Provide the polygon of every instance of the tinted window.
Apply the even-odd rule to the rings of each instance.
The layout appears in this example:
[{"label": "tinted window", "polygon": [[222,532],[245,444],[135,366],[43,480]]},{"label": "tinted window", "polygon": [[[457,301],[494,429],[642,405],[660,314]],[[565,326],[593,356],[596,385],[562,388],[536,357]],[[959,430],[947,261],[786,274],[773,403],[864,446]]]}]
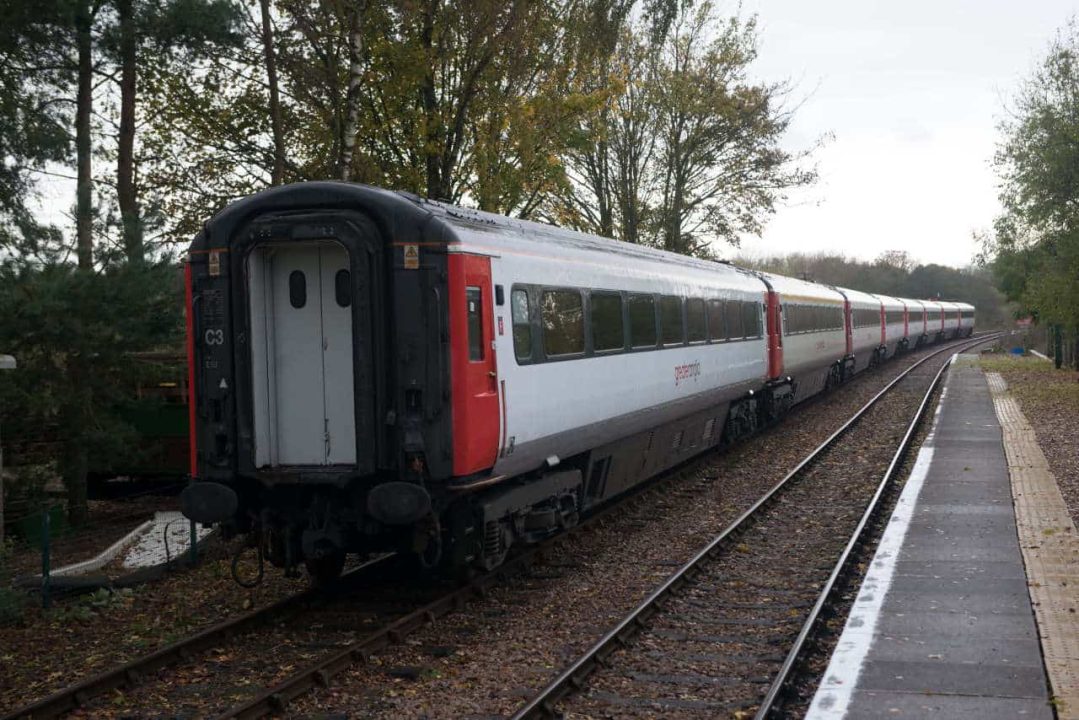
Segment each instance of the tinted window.
[{"label": "tinted window", "polygon": [[541,307],[544,344],[544,352],[550,356],[584,353],[584,329],[583,306],[580,292],[566,290],[544,291]]},{"label": "tinted window", "polygon": [[351,303],[351,287],[350,272],[345,269],[341,269],[335,275],[334,283],[335,295],[335,300],[340,307],[349,307]]},{"label": "tinted window", "polygon": [[663,345],[680,344],[684,342],[684,336],[682,312],[682,298],[671,296],[663,296],[660,300],[661,321]]},{"label": "tinted window", "polygon": [[881,321],[879,309],[872,309],[862,308],[853,310],[853,323],[855,327],[866,327],[879,326]]},{"label": "tinted window", "polygon": [[479,287],[467,287],[466,292],[469,357],[470,361],[482,361],[484,357],[482,322],[482,294]]},{"label": "tinted window", "polygon": [[760,336],[760,315],[758,309],[758,304],[755,302],[745,302],[743,305],[744,329],[746,337],[756,337]]},{"label": "tinted window", "polygon": [[627,299],[627,307],[629,322],[630,339],[632,347],[638,348],[643,347],[655,347],[657,339],[654,298],[650,295],[629,295]]},{"label": "tinted window", "polygon": [[709,300],[708,305],[708,325],[710,338],[714,341],[726,340],[726,333],[725,329],[723,301],[719,300]]},{"label": "tinted window", "polygon": [[306,304],[306,279],[304,273],[298,270],[295,270],[290,273],[288,282],[289,286],[289,296],[291,307],[298,309],[303,308]]},{"label": "tinted window", "polygon": [[803,332],[805,328],[802,306],[794,305],[787,303],[784,308],[784,312],[786,320],[786,327],[787,333],[792,334]]},{"label": "tinted window", "polygon": [[624,348],[624,333],[622,311],[622,299],[619,294],[607,293],[593,293],[591,297],[591,328],[594,351],[604,351],[620,349]]},{"label": "tinted window", "polygon": [[735,300],[726,300],[724,305],[727,335],[728,339],[736,339],[744,337],[743,322],[743,316],[740,302]]},{"label": "tinted window", "polygon": [[707,340],[707,331],[704,300],[694,298],[686,300],[687,334],[689,342],[700,342]]},{"label": "tinted window", "polygon": [[526,290],[514,289],[511,295],[511,304],[512,326],[515,354],[518,359],[530,359],[532,355],[532,341],[529,308],[529,298]]}]

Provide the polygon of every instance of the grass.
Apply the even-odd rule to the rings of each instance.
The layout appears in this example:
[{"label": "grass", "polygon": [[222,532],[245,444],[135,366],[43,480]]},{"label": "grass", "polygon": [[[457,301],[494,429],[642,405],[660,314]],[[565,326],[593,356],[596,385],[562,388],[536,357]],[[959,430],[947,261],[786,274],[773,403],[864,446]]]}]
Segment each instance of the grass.
[{"label": "grass", "polygon": [[1079,407],[1079,373],[1069,369],[1056,369],[1053,363],[1034,357],[1012,356],[984,356],[979,360],[983,371],[1000,373],[1008,384],[1009,390],[1017,396],[1027,412],[1058,412],[1061,407]]}]

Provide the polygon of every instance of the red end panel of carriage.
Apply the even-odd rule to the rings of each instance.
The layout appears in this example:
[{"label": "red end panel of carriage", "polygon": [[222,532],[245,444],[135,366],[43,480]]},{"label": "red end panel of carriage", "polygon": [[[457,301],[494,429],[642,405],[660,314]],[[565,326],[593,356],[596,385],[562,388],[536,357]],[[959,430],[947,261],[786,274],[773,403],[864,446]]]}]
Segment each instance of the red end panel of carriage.
[{"label": "red end panel of carriage", "polygon": [[769,289],[765,294],[768,365],[767,376],[769,380],[777,380],[784,372],[781,303],[779,295],[776,291]]},{"label": "red end panel of carriage", "polygon": [[452,389],[453,453],[453,475],[459,476],[469,475],[493,467],[497,455],[500,426],[497,369],[494,347],[493,290],[489,257],[461,254],[449,254],[448,261],[450,357]]}]

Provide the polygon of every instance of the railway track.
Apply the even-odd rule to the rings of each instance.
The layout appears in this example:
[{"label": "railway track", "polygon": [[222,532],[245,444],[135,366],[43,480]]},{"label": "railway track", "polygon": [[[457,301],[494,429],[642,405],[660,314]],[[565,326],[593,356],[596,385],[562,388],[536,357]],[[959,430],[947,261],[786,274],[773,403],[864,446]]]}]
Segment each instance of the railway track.
[{"label": "railway track", "polygon": [[[936,351],[901,373],[796,467],[515,713],[514,720],[580,715],[584,716],[633,715],[705,716],[774,717],[780,712],[805,646],[833,599],[838,580],[850,570],[850,560],[864,540],[866,528],[879,512],[948,363],[932,360],[993,340],[990,335]],[[880,480],[840,483],[842,464],[865,459],[837,449],[858,447],[860,430],[904,402],[916,407]],[[791,564],[785,561],[795,544],[800,557],[838,557],[834,564]]]},{"label": "railway track", "polygon": [[39,700],[4,714],[1,720],[14,720],[18,718],[47,718],[56,717],[85,706],[95,698],[112,691],[129,689],[139,685],[155,673],[192,659],[218,645],[270,623],[280,620],[340,597],[347,597],[383,570],[392,557],[387,555],[368,561],[348,572],[333,589],[323,590],[311,588],[221,622],[153,652],[68,686]]},{"label": "railway track", "polygon": [[[94,708],[95,698],[115,690],[126,690],[131,705],[162,711],[166,706],[178,710],[185,701],[194,702],[200,714],[220,711],[220,717],[260,717],[279,710],[307,690],[329,684],[334,675],[390,645],[400,643],[412,633],[486,595],[489,590],[542,557],[555,544],[593,524],[607,521],[612,513],[647,502],[671,480],[682,475],[685,467],[675,469],[629,498],[601,512],[573,530],[514,557],[491,574],[484,575],[435,598],[419,596],[402,603],[399,591],[390,598],[371,593],[372,581],[387,569],[383,558],[354,569],[333,593],[308,590],[219,624],[155,652],[71,686],[3,717],[54,717],[79,708]],[[228,694],[222,694],[215,702],[199,696],[199,691],[235,687],[237,673],[249,673],[243,685],[267,688],[261,691],[240,693],[248,696],[227,708]],[[274,626],[265,639],[244,648],[243,652],[254,657],[252,662],[234,664],[228,646],[268,625]],[[183,679],[178,694],[154,690],[154,678],[165,680]],[[287,628],[285,621],[303,612],[307,615],[298,627]],[[282,657],[281,648],[298,646],[300,653]],[[280,669],[296,665],[301,668],[280,678]],[[954,348],[949,346],[921,360],[918,364]],[[699,457],[686,463],[692,467],[702,462]],[[320,656],[313,662],[304,662],[309,655]],[[281,639],[282,632],[294,639]]]}]

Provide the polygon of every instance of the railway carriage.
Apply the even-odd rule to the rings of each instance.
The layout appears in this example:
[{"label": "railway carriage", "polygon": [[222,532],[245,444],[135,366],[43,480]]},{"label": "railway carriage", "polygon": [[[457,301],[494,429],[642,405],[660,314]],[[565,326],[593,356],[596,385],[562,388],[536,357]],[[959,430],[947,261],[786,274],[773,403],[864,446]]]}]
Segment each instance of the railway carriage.
[{"label": "railway carriage", "polygon": [[893,357],[898,353],[907,349],[910,345],[908,327],[907,301],[898,298],[879,295],[882,305],[882,319],[884,323],[884,340],[885,348],[884,357]]},{"label": "railway carriage", "polygon": [[927,313],[927,332],[928,336],[932,342],[938,342],[945,339],[945,310],[943,304],[939,301],[931,300],[925,302]]},{"label": "railway carriage", "polygon": [[246,535],[273,564],[290,568],[302,562],[320,580],[339,574],[345,554],[404,549],[426,567],[495,567],[515,543],[537,541],[576,523],[582,514],[705,449],[731,443],[780,417],[792,406],[882,357],[888,339],[883,302],[872,296],[672,254],[355,184],[316,182],[271,189],[233,204],[210,221],[192,244],[186,268],[192,483],[181,499],[187,517]]},{"label": "railway carriage", "polygon": [[885,345],[882,312],[883,304],[879,298],[868,293],[844,288],[836,288],[845,297],[847,305],[849,332],[848,354],[854,357],[854,371],[856,372],[875,365],[882,360]]},{"label": "railway carriage", "polygon": [[836,289],[798,279],[766,273],[760,273],[781,307],[782,325],[782,370],[784,375],[795,379],[794,402],[800,402],[827,388],[841,383],[851,372],[850,363],[845,361],[847,349],[845,303],[843,295]]},{"label": "railway carriage", "polygon": [[945,301],[941,303],[944,315],[943,331],[946,339],[953,339],[959,337],[961,333],[961,326],[960,309],[957,303]]},{"label": "railway carriage", "polygon": [[975,307],[967,303],[956,303],[960,312],[960,321],[961,325],[960,336],[965,337],[969,337],[973,334],[975,323]]},{"label": "railway carriage", "polygon": [[916,348],[921,346],[931,341],[929,333],[929,312],[925,301],[916,300],[906,300],[908,308],[908,335],[911,345]]}]

